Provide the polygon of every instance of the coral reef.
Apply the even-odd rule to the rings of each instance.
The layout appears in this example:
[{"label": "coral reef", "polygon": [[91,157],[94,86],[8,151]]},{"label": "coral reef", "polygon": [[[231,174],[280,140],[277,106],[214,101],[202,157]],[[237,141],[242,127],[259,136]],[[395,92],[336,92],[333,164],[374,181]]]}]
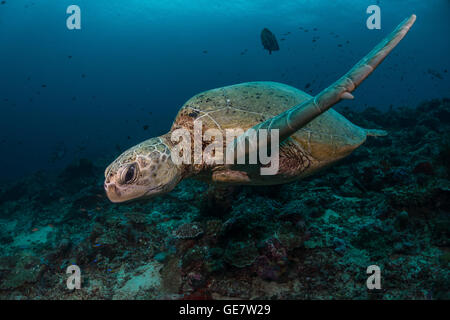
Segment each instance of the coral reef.
[{"label": "coral reef", "polygon": [[[340,111],[353,122],[365,127],[385,128],[390,134],[386,137],[370,139],[352,155],[333,167],[302,181],[273,187],[242,187],[213,190],[203,183],[193,180],[184,181],[171,193],[146,202],[111,204],[104,195],[102,170],[110,159],[80,160],[56,175],[40,172],[0,188],[0,299],[196,299],[250,298],[271,299],[449,299],[450,223],[449,213],[450,203],[450,99],[424,101],[416,108],[397,108],[382,112],[371,107],[359,113],[342,107]],[[78,265],[82,273],[82,290],[66,289],[66,267],[72,264]],[[366,286],[366,268],[374,263],[381,268],[382,290],[368,290]]]}]

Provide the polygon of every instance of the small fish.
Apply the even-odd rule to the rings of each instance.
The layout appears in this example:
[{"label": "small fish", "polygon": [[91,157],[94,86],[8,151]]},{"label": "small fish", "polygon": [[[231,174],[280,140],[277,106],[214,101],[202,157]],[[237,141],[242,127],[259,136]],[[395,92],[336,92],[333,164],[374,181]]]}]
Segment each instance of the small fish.
[{"label": "small fish", "polygon": [[436,70],[432,69],[428,69],[428,71],[427,72],[434,77],[442,80],[443,78],[441,74]]}]

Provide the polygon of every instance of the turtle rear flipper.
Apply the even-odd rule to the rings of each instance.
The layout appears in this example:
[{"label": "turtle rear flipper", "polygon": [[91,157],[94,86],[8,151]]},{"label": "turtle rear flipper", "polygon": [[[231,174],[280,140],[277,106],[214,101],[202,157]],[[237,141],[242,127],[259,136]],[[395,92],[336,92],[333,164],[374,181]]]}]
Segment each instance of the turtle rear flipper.
[{"label": "turtle rear flipper", "polygon": [[[279,142],[287,138],[306,125],[315,118],[331,108],[334,105],[343,99],[353,99],[351,92],[355,90],[373,71],[403,38],[414,23],[416,19],[416,15],[412,15],[406,19],[390,34],[362,59],[348,72],[333,84],[315,96],[303,102],[276,116],[254,126],[252,130],[266,129],[269,131],[273,129],[279,129]],[[236,159],[243,156],[237,147],[243,139],[247,140],[252,131],[245,131],[247,132],[235,139],[233,144],[227,147],[232,148]],[[374,131],[368,130],[367,135],[382,135]],[[249,154],[249,148],[246,142],[245,154]],[[266,143],[270,144],[270,139],[267,139]]]},{"label": "turtle rear flipper", "polygon": [[373,136],[377,137],[380,136],[384,136],[388,135],[388,132],[384,130],[376,129],[365,129],[366,131],[366,135],[369,136]]}]

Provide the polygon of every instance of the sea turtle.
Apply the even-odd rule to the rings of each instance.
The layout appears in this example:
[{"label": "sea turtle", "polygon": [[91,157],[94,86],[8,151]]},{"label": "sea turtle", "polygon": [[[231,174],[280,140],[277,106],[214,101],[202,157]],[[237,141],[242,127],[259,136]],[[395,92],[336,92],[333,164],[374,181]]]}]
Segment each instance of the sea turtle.
[{"label": "sea turtle", "polygon": [[[288,85],[272,82],[250,82],[214,89],[198,94],[187,101],[180,110],[169,133],[145,141],[127,150],[106,168],[104,185],[108,198],[113,202],[121,202],[133,199],[150,197],[171,191],[182,179],[192,177],[216,183],[258,185],[267,185],[280,184],[296,180],[311,174],[345,157],[364,142],[367,136],[377,136],[386,134],[381,130],[363,129],[353,124],[331,108],[342,99],[353,99],[351,93],[382,61],[407,33],[417,18],[413,15],[401,23],[396,29],[340,79],[314,97]],[[191,137],[195,135],[195,128],[202,133],[207,129],[214,128],[223,133],[226,129],[241,128],[248,131],[225,146],[225,150],[234,150],[238,142],[248,138],[249,129],[279,130],[279,168],[275,175],[263,175],[259,172],[263,164],[212,164],[202,160],[194,164],[177,163],[172,152],[175,146],[172,133],[179,129],[185,129]],[[206,150],[209,144],[203,141],[200,150]],[[195,125],[201,123],[200,129]],[[246,147],[244,154],[250,150]]]}]

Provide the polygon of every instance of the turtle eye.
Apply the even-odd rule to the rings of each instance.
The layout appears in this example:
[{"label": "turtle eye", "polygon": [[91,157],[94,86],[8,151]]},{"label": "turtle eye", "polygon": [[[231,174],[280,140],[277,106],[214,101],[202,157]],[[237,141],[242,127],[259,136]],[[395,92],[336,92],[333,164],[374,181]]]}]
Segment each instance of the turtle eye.
[{"label": "turtle eye", "polygon": [[137,173],[137,171],[136,164],[134,163],[130,165],[129,164],[128,168],[123,171],[122,175],[122,179],[121,179],[123,183],[128,184],[132,182],[136,179]]}]

